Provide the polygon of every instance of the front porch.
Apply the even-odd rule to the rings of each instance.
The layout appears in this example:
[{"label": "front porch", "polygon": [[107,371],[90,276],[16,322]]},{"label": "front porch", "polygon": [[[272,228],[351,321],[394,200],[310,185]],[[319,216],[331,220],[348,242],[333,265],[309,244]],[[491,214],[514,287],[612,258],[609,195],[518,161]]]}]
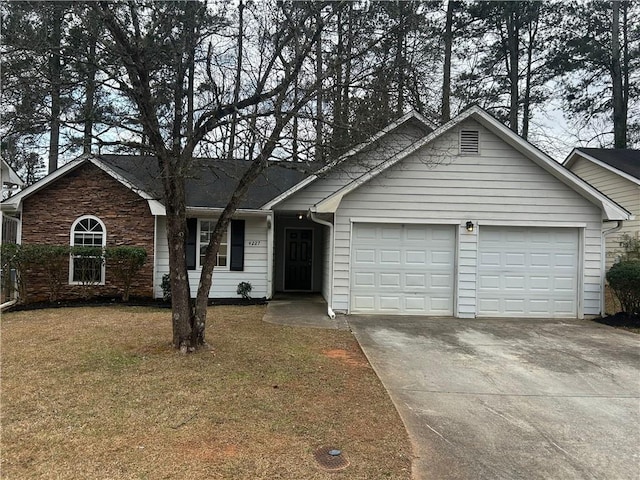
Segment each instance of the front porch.
[{"label": "front porch", "polygon": [[276,212],[274,222],[274,291],[275,299],[281,294],[302,293],[308,294],[313,293],[319,294],[326,300],[329,292],[330,252],[330,227],[315,222],[308,218],[305,212]]}]

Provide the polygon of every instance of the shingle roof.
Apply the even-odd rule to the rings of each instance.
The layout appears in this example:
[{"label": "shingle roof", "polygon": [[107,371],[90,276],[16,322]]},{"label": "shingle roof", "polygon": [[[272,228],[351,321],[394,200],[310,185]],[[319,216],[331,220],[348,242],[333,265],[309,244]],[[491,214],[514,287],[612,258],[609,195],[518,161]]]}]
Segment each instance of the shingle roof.
[{"label": "shingle roof", "polygon": [[[250,165],[249,161],[237,160],[195,159],[186,182],[186,201],[188,207],[224,208],[242,175]],[[239,208],[250,209],[257,209],[299,182],[317,168],[316,164],[284,162],[270,162],[269,167],[262,172],[249,189]],[[162,202],[163,198],[163,190],[158,163],[154,157],[116,155],[99,155],[95,157],[136,187]]]},{"label": "shingle roof", "polygon": [[589,148],[578,148],[577,150],[598,160],[612,167],[636,178],[640,179],[640,150],[626,149],[611,149]]}]

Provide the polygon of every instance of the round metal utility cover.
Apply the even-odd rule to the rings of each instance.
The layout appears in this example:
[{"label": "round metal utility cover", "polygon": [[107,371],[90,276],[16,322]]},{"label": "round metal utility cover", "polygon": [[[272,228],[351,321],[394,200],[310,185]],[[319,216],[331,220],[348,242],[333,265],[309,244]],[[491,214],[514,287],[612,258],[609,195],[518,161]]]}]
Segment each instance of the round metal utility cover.
[{"label": "round metal utility cover", "polygon": [[340,453],[339,455],[335,455],[336,447],[321,447],[314,452],[314,457],[321,468],[328,471],[336,471],[344,469],[349,465],[349,461],[345,457],[344,453]]}]

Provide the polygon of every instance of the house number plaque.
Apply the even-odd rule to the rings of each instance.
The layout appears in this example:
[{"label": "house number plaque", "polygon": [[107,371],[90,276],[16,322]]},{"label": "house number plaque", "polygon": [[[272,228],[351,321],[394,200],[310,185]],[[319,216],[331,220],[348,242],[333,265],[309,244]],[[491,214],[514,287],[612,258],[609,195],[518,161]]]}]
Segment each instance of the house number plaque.
[{"label": "house number plaque", "polygon": [[257,246],[261,245],[261,241],[259,240],[255,240],[251,241],[248,241],[248,245],[251,246]]}]

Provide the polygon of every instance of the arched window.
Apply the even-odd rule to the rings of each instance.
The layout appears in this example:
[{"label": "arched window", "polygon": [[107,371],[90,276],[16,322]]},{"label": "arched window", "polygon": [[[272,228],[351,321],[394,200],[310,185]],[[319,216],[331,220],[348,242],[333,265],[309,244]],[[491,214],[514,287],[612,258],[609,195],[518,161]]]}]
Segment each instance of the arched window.
[{"label": "arched window", "polygon": [[[92,216],[84,216],[77,219],[72,226],[70,244],[75,249],[82,249],[82,252],[72,253],[70,264],[70,278],[69,280],[71,284],[104,284],[105,277],[104,260],[102,251],[106,244],[106,229],[103,223],[99,218]],[[91,254],[95,251],[95,255]]]}]

